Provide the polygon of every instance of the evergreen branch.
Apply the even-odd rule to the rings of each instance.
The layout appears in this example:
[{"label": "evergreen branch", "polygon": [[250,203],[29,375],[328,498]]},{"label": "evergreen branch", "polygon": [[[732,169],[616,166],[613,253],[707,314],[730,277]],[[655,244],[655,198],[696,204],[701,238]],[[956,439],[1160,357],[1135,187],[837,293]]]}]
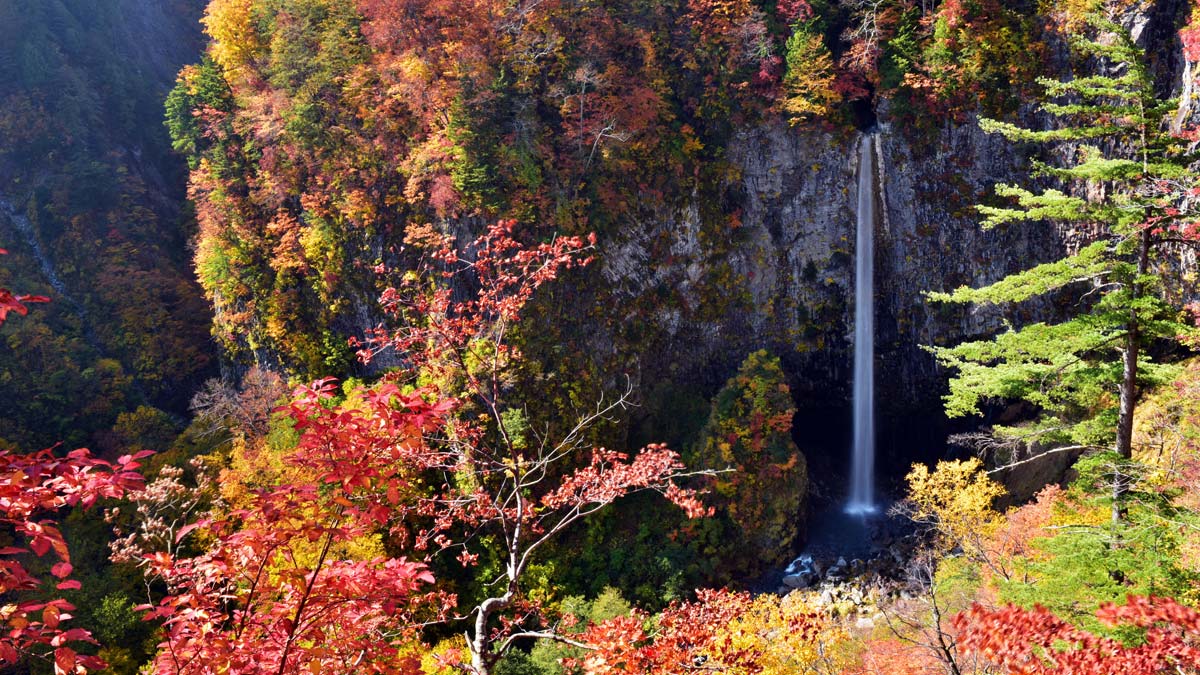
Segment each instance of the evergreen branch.
[{"label": "evergreen branch", "polygon": [[1115,77],[1099,75],[1083,77],[1078,77],[1072,80],[1058,80],[1039,76],[1036,81],[1045,91],[1048,96],[1061,96],[1071,92],[1085,95],[1090,91],[1114,91],[1127,94],[1129,90],[1118,89],[1118,87],[1127,87],[1139,93],[1142,89],[1135,73],[1127,73],[1123,76]]},{"label": "evergreen branch", "polygon": [[995,207],[980,205],[975,208],[985,217],[981,224],[987,230],[1002,224],[1017,221],[1037,221],[1042,220],[1076,222],[1091,220],[1092,214],[1086,200],[1066,194],[1057,190],[1047,190],[1039,195],[1016,186],[1000,184],[996,186],[997,196],[1016,199],[1018,208]]},{"label": "evergreen branch", "polygon": [[[1123,124],[1115,125],[1124,128],[1137,127],[1142,122],[1139,118],[1143,108],[1139,105],[1140,97],[1136,94],[1130,94],[1126,97],[1132,102],[1125,105],[1115,104],[1081,103],[1058,104],[1046,102],[1039,106],[1043,111],[1056,116],[1068,116],[1089,115],[1114,120],[1121,120]],[[1102,94],[1107,98],[1125,98],[1118,95],[1118,91]]]},{"label": "evergreen branch", "polygon": [[1108,158],[1097,155],[1086,159],[1082,162],[1069,167],[1056,167],[1034,160],[1033,165],[1036,173],[1071,180],[1128,181],[1138,180],[1146,178],[1164,180],[1173,180],[1183,178],[1191,174],[1186,167],[1174,162],[1156,162],[1150,163],[1124,158]]},{"label": "evergreen branch", "polygon": [[1096,242],[1081,250],[1078,254],[1054,262],[1046,263],[1006,277],[992,284],[979,288],[963,286],[949,293],[928,292],[925,297],[934,302],[961,304],[996,304],[1020,302],[1078,282],[1093,280],[1107,273],[1109,267],[1106,242]]},{"label": "evergreen branch", "polygon": [[980,128],[987,133],[997,133],[1014,142],[1028,142],[1039,143],[1102,138],[1118,134],[1124,131],[1124,127],[1113,124],[1100,124],[1084,127],[1068,127],[1059,129],[1041,130],[1033,130],[1010,123],[982,117],[979,121]]}]

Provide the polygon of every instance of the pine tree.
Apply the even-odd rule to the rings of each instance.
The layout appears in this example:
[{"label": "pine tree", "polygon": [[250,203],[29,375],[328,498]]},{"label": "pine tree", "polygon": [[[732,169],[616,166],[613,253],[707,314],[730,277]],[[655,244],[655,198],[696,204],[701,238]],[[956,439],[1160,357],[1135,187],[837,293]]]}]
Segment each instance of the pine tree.
[{"label": "pine tree", "polygon": [[785,52],[786,71],[783,81],[785,93],[782,103],[783,109],[793,124],[815,117],[828,115],[841,98],[835,87],[836,76],[832,54],[825,43],[820,20],[812,19],[795,25],[793,35],[787,40]]},{"label": "pine tree", "polygon": [[1133,413],[1139,387],[1163,379],[1172,368],[1153,362],[1145,346],[1187,332],[1177,310],[1164,301],[1160,288],[1164,245],[1175,241],[1195,245],[1195,219],[1179,206],[1198,179],[1187,167],[1194,159],[1181,135],[1170,133],[1165,121],[1177,102],[1157,96],[1144,52],[1112,17],[1095,12],[1086,19],[1085,30],[1071,39],[1075,60],[1092,73],[1064,80],[1040,79],[1046,96],[1039,108],[1059,122],[1048,130],[1035,130],[996,120],[981,120],[981,127],[1015,142],[1041,144],[1055,151],[1052,156],[1071,158],[1058,165],[1034,161],[1034,175],[1068,185],[1068,191],[997,185],[997,195],[1011,201],[1007,206],[979,206],[985,229],[1025,220],[1063,225],[1095,233],[1094,241],[1062,259],[1015,273],[987,286],[927,294],[932,301],[969,304],[1016,304],[1040,296],[1071,300],[1072,316],[1058,324],[1038,323],[1006,331],[990,339],[931,349],[941,363],[955,371],[945,403],[950,417],[978,414],[985,399],[1023,399],[1043,412],[1039,422],[1020,434],[1041,444],[1112,446],[1127,461],[1131,456]]}]

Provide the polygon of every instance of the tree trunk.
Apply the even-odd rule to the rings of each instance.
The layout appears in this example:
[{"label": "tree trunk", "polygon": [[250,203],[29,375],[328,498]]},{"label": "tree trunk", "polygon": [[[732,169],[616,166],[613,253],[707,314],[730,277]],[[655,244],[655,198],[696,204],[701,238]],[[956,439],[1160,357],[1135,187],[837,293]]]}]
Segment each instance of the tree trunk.
[{"label": "tree trunk", "polygon": [[1132,459],[1132,436],[1136,396],[1137,366],[1140,344],[1140,337],[1137,317],[1135,313],[1128,328],[1122,356],[1123,360],[1123,376],[1120,388],[1119,416],[1116,439],[1116,451],[1125,460]]},{"label": "tree trunk", "polygon": [[512,603],[513,594],[511,590],[501,597],[484,600],[477,608],[474,636],[468,636],[468,646],[471,657],[471,674],[476,675],[490,675],[492,667],[497,659],[497,655],[493,651],[493,646],[490,631],[489,620],[493,613],[503,609]]},{"label": "tree trunk", "polygon": [[[1119,415],[1116,439],[1116,451],[1125,460],[1132,459],[1132,436],[1137,390],[1138,360],[1141,340],[1140,329],[1140,322],[1136,309],[1131,309],[1122,356],[1123,364],[1123,374],[1120,390]],[[1137,267],[1137,276],[1131,284],[1131,302],[1136,302],[1142,295],[1141,277],[1148,273],[1149,264],[1150,236],[1149,231],[1142,231],[1140,239],[1140,248]]]},{"label": "tree trunk", "polygon": [[[1130,312],[1124,347],[1122,351],[1123,372],[1119,392],[1119,415],[1116,437],[1116,451],[1123,460],[1132,460],[1132,440],[1137,390],[1138,360],[1141,340],[1139,316],[1135,307]],[[1130,301],[1135,303],[1142,295],[1141,277],[1148,272],[1149,263],[1150,236],[1148,231],[1142,231],[1136,276],[1131,285],[1131,296]],[[1114,523],[1121,521],[1124,513],[1123,502],[1125,480],[1121,473],[1121,467],[1117,467],[1114,479],[1112,517]]]}]

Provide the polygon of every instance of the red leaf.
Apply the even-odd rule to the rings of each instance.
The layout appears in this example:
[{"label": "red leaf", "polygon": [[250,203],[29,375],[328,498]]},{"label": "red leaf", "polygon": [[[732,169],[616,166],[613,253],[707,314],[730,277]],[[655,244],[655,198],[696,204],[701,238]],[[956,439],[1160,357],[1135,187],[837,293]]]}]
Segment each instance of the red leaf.
[{"label": "red leaf", "polygon": [[206,523],[206,521],[200,521],[183,526],[176,534],[174,539],[175,543],[179,543],[186,535]]},{"label": "red leaf", "polygon": [[55,659],[54,664],[55,675],[73,675],[76,671],[76,652],[70,648],[60,647],[55,650],[54,655]]},{"label": "red leaf", "polygon": [[39,556],[43,556],[48,553],[51,547],[50,541],[45,536],[35,536],[30,542],[30,546],[34,552]]}]

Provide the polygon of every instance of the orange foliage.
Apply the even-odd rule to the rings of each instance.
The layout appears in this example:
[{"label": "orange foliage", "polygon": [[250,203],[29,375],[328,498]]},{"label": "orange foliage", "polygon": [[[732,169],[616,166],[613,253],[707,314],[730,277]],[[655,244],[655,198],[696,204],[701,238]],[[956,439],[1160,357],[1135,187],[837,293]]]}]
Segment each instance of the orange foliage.
[{"label": "orange foliage", "polygon": [[991,564],[984,566],[984,574],[997,574],[1008,580],[1015,579],[1024,580],[1024,562],[1045,555],[1032,545],[1032,541],[1050,534],[1046,528],[1051,524],[1055,505],[1061,500],[1062,490],[1056,485],[1049,485],[1039,492],[1033,501],[1007,512],[997,528],[983,543],[983,555]]},{"label": "orange foliage", "polygon": [[919,64],[905,76],[904,87],[921,101],[923,107],[931,111],[964,114],[982,104],[989,107],[1000,107],[1021,87],[1028,85],[1044,74],[1046,59],[1042,55],[1046,49],[1033,16],[1022,9],[996,0],[945,0],[937,10],[922,20],[930,37]]},{"label": "orange foliage", "polygon": [[944,665],[934,657],[928,647],[905,642],[895,638],[867,640],[862,646],[861,663],[855,667],[844,671],[844,675],[942,675],[945,671]]}]

